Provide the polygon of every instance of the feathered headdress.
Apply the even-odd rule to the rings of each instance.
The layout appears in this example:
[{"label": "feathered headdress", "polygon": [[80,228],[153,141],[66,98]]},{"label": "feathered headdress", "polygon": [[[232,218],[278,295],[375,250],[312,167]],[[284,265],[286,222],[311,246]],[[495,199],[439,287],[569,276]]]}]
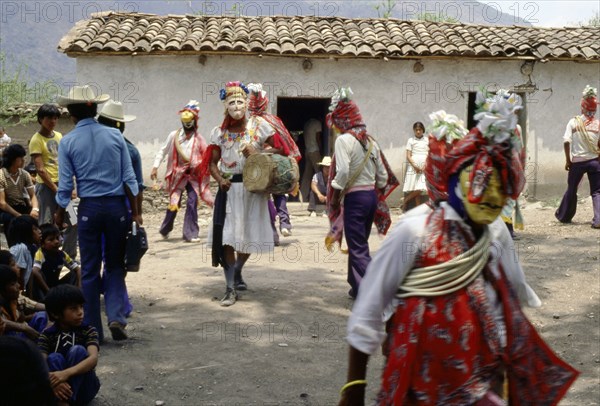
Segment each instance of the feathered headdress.
[{"label": "feathered headdress", "polygon": [[504,193],[515,200],[523,189],[525,183],[522,164],[519,155],[520,141],[516,132],[518,116],[514,113],[522,108],[517,98],[498,95],[491,97],[483,91],[479,91],[476,98],[477,111],[474,118],[479,121],[476,127],[471,130],[464,139],[460,140],[447,155],[445,172],[448,177],[457,173],[469,164],[473,164],[473,169],[470,173],[468,199],[471,203],[480,203],[495,167],[499,172]]},{"label": "feathered headdress", "polygon": [[432,202],[437,202],[441,200],[447,200],[447,177],[445,173],[446,157],[447,153],[452,149],[454,144],[466,136],[467,132],[464,126],[464,122],[454,115],[446,113],[443,109],[432,113],[429,116],[431,123],[427,129],[429,136],[429,151],[424,171],[426,180],[428,193]]}]

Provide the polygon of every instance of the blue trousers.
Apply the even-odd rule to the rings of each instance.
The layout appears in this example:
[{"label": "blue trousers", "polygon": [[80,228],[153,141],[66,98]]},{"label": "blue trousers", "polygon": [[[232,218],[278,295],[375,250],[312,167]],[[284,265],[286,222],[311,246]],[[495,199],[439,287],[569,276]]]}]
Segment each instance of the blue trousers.
[{"label": "blue trousers", "polygon": [[[100,382],[96,375],[94,369],[83,374],[72,377],[68,382],[71,387],[72,393],[71,401],[77,405],[84,405],[92,401],[98,392],[100,387]],[[88,357],[88,352],[82,345],[74,345],[68,352],[66,357],[59,353],[50,353],[47,359],[48,367],[50,372],[61,371],[78,364]]]},{"label": "blue trousers", "polygon": [[377,204],[377,196],[375,190],[369,191],[357,191],[346,194],[344,198],[344,231],[348,249],[348,281],[351,286],[350,296],[355,297],[358,293],[359,286],[362,279],[365,275],[367,267],[371,260],[368,241],[373,223]]},{"label": "blue trousers", "polygon": [[104,283],[104,295],[106,314],[109,323],[116,321],[126,326],[126,303],[124,299],[126,295],[124,255],[126,235],[129,228],[128,212],[124,196],[108,197],[81,198],[78,211],[78,233],[80,248],[82,283],[82,288],[85,299],[84,308],[84,323],[89,324],[97,329],[100,341],[104,338],[101,317],[100,295],[102,288],[101,267],[104,259],[104,264],[106,271]]},{"label": "blue trousers", "polygon": [[[44,311],[35,312],[32,318],[28,323],[28,325],[39,333],[40,333],[45,329],[48,324],[48,314]],[[14,336],[26,339],[28,337],[24,333],[20,332],[12,331],[8,331],[10,332],[6,332],[6,335]]]}]

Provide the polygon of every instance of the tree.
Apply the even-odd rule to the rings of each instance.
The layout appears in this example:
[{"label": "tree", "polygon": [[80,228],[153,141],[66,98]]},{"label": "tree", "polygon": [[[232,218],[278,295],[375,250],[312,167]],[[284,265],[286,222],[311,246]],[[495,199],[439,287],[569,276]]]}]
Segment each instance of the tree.
[{"label": "tree", "polygon": [[583,23],[581,22],[578,24],[581,26],[587,26],[596,27],[600,27],[600,13],[598,12],[597,12],[591,17],[590,17],[588,21]]},{"label": "tree", "polygon": [[391,0],[387,0],[383,2],[382,2],[377,5],[374,6],[374,8],[377,12],[379,18],[390,18],[392,15],[393,10],[396,6],[397,5],[397,1]]},{"label": "tree", "polygon": [[444,22],[456,23],[460,22],[456,19],[443,14],[439,14],[429,13],[428,12],[424,13],[418,14],[416,19],[419,20],[434,22]]},{"label": "tree", "polygon": [[[26,104],[37,104],[51,101],[56,95],[60,91],[59,87],[49,80],[41,83],[31,83],[27,73],[28,69],[26,64],[18,63],[13,71],[9,70],[7,57],[5,53],[0,50],[0,116],[5,117],[13,116],[8,108]],[[32,111],[20,117],[18,124],[25,124],[35,120],[36,111]]]}]

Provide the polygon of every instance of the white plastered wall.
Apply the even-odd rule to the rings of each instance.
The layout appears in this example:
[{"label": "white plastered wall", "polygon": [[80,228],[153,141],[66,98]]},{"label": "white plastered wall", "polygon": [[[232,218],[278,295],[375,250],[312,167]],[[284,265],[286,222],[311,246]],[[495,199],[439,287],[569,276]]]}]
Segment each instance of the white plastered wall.
[{"label": "white plastered wall", "polygon": [[[179,127],[177,112],[191,99],[199,100],[201,108],[200,131],[207,139],[212,128],[220,124],[223,117],[223,107],[217,95],[226,81],[263,82],[273,105],[279,96],[329,97],[337,86],[351,86],[370,133],[378,139],[397,175],[401,177],[405,160],[405,146],[415,121],[421,121],[428,125],[428,114],[441,108],[467,121],[467,93],[483,85],[494,88],[527,84],[529,78],[520,72],[522,61],[483,61],[460,59],[421,60],[423,71],[416,73],[413,68],[417,60],[323,59],[311,58],[312,68],[305,71],[302,58],[243,56],[208,56],[204,57],[192,56],[108,56],[78,57],[77,62],[78,83],[91,84],[98,90],[125,103],[126,113],[137,115],[137,120],[128,124],[125,135],[137,145],[142,156],[145,177],[149,176],[154,155],[170,131]],[[578,113],[581,93],[586,84],[600,85],[600,63],[565,62],[535,63],[531,79],[537,90],[527,95],[528,119],[528,150],[529,162],[527,173],[530,189],[535,181],[537,193],[541,193],[545,185],[555,185],[559,190],[566,181],[562,148],[562,135],[568,119]]]}]

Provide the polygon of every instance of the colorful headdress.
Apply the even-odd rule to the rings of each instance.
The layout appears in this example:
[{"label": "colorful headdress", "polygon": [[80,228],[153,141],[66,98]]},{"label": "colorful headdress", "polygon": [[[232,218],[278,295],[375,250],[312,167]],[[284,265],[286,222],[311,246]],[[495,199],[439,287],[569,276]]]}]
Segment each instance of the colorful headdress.
[{"label": "colorful headdress", "polygon": [[220,92],[220,100],[225,101],[232,97],[242,97],[245,101],[249,92],[248,88],[240,81],[235,81],[231,82],[227,82],[224,88]]},{"label": "colorful headdress", "polygon": [[594,116],[596,112],[598,104],[597,99],[597,89],[587,85],[584,90],[582,95],[581,106],[584,111],[586,116]]},{"label": "colorful headdress", "polygon": [[522,107],[514,98],[509,101],[510,97],[489,97],[478,91],[476,102],[478,108],[474,118],[479,121],[476,127],[471,130],[464,139],[460,140],[446,156],[445,176],[450,176],[457,173],[469,164],[473,164],[473,169],[470,174],[469,183],[468,201],[472,203],[479,203],[488,184],[494,168],[499,172],[504,193],[515,200],[522,190],[525,182],[522,165],[519,156],[520,141],[516,133],[517,117],[515,112]]},{"label": "colorful headdress", "polygon": [[432,201],[435,202],[442,200],[447,200],[447,180],[445,174],[446,155],[452,149],[454,144],[464,137],[468,132],[464,126],[464,122],[454,115],[446,113],[443,109],[430,114],[429,117],[432,122],[427,129],[429,136],[429,151],[425,167],[425,175],[428,193]]},{"label": "colorful headdress", "polygon": [[251,116],[257,116],[261,117],[271,125],[275,129],[276,133],[273,139],[275,148],[282,149],[285,155],[293,158],[299,162],[302,156],[297,146],[289,132],[280,118],[267,112],[267,109],[269,100],[266,93],[262,88],[262,84],[251,83],[248,86],[250,93],[248,105],[248,110]]},{"label": "colorful headdress", "polygon": [[266,92],[262,89],[262,84],[258,83],[251,83],[248,85],[249,95],[248,110],[251,115],[260,115],[266,112],[269,100]]},{"label": "colorful headdress", "polygon": [[[358,128],[359,132],[363,132],[366,131],[366,126],[363,120],[357,105],[350,99],[353,93],[350,87],[346,88],[340,88],[333,94],[331,104],[329,108],[330,112],[327,116],[326,120],[327,126],[331,128],[334,124],[341,132],[346,132],[351,129]],[[364,128],[364,131],[361,131],[360,127]]]},{"label": "colorful headdress", "polygon": [[[199,102],[196,100],[191,100],[177,113],[181,116],[181,120],[184,122],[189,122],[189,115],[191,113],[193,119],[197,124],[197,122],[199,118],[199,113],[200,109],[199,106]],[[184,114],[187,112],[188,114]]]}]

